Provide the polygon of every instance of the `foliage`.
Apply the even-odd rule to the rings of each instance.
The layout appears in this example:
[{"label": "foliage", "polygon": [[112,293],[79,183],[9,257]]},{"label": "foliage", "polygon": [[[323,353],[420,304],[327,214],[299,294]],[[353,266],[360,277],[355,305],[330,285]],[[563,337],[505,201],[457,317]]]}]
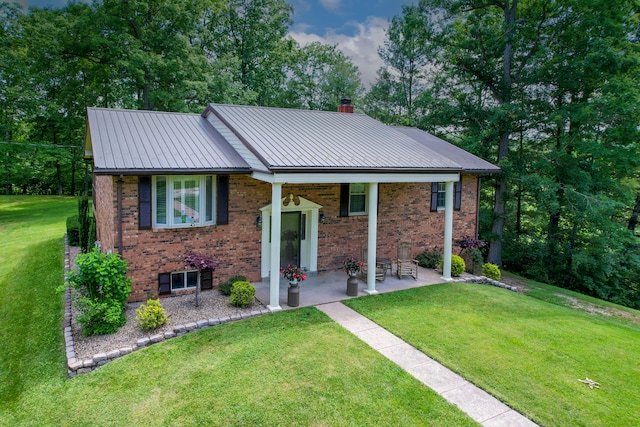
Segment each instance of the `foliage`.
[{"label": "foliage", "polygon": [[501,272],[498,266],[494,264],[490,263],[485,263],[482,267],[482,275],[488,278],[495,280],[500,280],[501,276]]},{"label": "foliage", "polygon": [[422,252],[416,256],[417,261],[421,267],[426,268],[434,269],[440,265],[443,256],[441,250],[437,246],[432,249],[427,249]]},{"label": "foliage", "polygon": [[[453,277],[457,277],[463,274],[465,270],[466,266],[464,261],[462,257],[458,256],[459,255],[452,254],[451,259],[451,274]],[[443,266],[444,260],[440,260],[440,267],[442,270]]]},{"label": "foliage", "polygon": [[125,304],[131,291],[131,280],[126,277],[127,267],[126,261],[122,260],[118,254],[103,254],[98,247],[94,247],[92,251],[85,254],[79,254],[76,258],[76,270],[71,271],[69,275],[69,285],[74,288],[77,294],[74,302],[81,313],[78,317],[78,321],[82,326],[83,335],[109,334],[115,332],[127,321],[124,313]]},{"label": "foliage", "polygon": [[91,218],[89,214],[89,200],[87,196],[84,196],[78,199],[78,211],[79,233],[79,243],[82,253],[86,253],[88,252],[90,237],[90,230]]},{"label": "foliage", "polygon": [[71,215],[66,220],[66,229],[69,246],[79,246],[79,237],[80,231],[79,233],[80,226],[78,218],[78,215]]},{"label": "foliage", "polygon": [[250,305],[253,300],[255,296],[255,288],[250,282],[246,281],[238,281],[233,284],[231,289],[230,302],[234,305],[240,307],[246,307]]},{"label": "foliage", "polygon": [[357,261],[354,257],[350,257],[346,259],[345,259],[343,263],[343,271],[348,275],[355,275],[361,270],[365,263],[361,261]]},{"label": "foliage", "polygon": [[146,305],[142,304],[136,311],[136,318],[138,321],[141,328],[145,330],[153,330],[169,322],[169,320],[166,315],[166,311],[162,306],[158,299],[149,299]]},{"label": "foliage", "polygon": [[281,268],[280,271],[284,278],[291,282],[295,280],[300,282],[306,279],[306,275],[303,270],[296,266],[293,266],[289,264],[285,268]]},{"label": "foliage", "polygon": [[214,271],[220,263],[211,256],[189,253],[184,257],[184,269],[206,270],[207,269]]},{"label": "foliage", "polygon": [[470,236],[466,236],[461,239],[455,240],[455,245],[461,248],[461,252],[467,249],[477,249],[482,248],[486,246],[486,242],[480,239],[475,238]]},{"label": "foliage", "polygon": [[228,280],[227,281],[220,284],[219,285],[219,292],[224,295],[229,296],[231,295],[231,289],[233,284],[240,281],[247,281],[246,277],[241,275],[237,275],[232,277]]}]

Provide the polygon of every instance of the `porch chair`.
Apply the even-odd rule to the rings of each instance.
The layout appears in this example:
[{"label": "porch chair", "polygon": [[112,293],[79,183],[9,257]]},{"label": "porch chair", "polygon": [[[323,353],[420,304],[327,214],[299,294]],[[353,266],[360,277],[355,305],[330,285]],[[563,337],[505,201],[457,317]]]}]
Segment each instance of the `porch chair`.
[{"label": "porch chair", "polygon": [[397,251],[397,275],[400,280],[403,275],[411,275],[416,281],[418,276],[418,261],[412,257],[413,241],[399,241]]},{"label": "porch chair", "polygon": [[[382,258],[376,258],[376,280],[380,281],[384,281],[386,277],[386,271],[391,269],[391,260]],[[367,280],[367,276],[368,270],[367,265],[368,253],[366,243],[361,246],[361,260],[364,264],[360,271],[361,278],[365,281]]]}]

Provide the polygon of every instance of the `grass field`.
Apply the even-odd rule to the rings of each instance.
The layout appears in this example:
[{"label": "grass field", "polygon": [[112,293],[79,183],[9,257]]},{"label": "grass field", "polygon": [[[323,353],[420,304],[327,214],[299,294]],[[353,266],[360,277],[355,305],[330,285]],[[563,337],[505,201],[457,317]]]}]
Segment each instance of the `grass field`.
[{"label": "grass field", "polygon": [[[640,390],[640,327],[636,322],[640,315],[637,311],[620,307],[549,286],[530,282],[534,297],[497,288],[467,284],[443,284],[401,292],[349,300],[345,303],[463,376],[538,423],[550,426],[639,426]],[[628,314],[628,318],[601,314],[567,307],[567,299],[557,295],[568,295],[594,307],[614,308]],[[578,380],[587,377],[600,383],[601,389],[592,389]]]},{"label": "grass field", "polygon": [[0,253],[0,384],[0,425],[7,426],[197,426],[244,426],[315,425],[320,426],[471,425],[475,423],[443,399],[313,308],[273,314],[200,331],[144,349],[110,363],[91,373],[66,380],[62,331],[62,296],[54,291],[63,280],[62,239],[65,218],[75,212],[76,203],[73,199],[0,197],[0,231],[3,237]]}]

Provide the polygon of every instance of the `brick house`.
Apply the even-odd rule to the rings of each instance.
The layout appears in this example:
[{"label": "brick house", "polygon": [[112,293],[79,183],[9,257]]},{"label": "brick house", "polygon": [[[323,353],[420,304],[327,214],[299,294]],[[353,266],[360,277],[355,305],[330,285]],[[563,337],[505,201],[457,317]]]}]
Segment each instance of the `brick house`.
[{"label": "brick house", "polygon": [[[477,235],[480,175],[500,172],[497,167],[419,129],[387,126],[365,115],[353,113],[353,107],[345,102],[336,113],[329,112],[212,104],[201,114],[190,114],[91,108],[87,111],[86,157],[93,161],[93,189],[97,236],[104,251],[118,251],[129,264],[129,276],[134,280],[130,301],[144,301],[148,296],[189,292],[200,279],[203,288],[211,287],[239,273],[254,281],[264,280],[270,282],[271,310],[279,310],[280,265],[296,264],[313,274],[340,269],[345,256],[359,256],[361,245],[368,244],[368,263],[373,265],[376,257],[394,258],[398,240],[413,240],[415,253],[437,246],[445,249],[444,279],[449,279],[452,239]],[[188,251],[213,256],[221,263],[214,272],[185,271],[183,258]],[[367,278],[367,292],[376,293],[374,273]]]}]

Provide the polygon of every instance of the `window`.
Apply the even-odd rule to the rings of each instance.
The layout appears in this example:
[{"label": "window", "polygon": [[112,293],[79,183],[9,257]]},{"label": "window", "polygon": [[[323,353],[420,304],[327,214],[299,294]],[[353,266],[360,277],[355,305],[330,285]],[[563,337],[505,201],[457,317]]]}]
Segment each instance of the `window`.
[{"label": "window", "polygon": [[215,180],[213,176],[188,175],[190,176],[153,176],[153,226],[159,228],[175,228],[210,225],[215,223],[215,202]]},{"label": "window", "polygon": [[349,215],[367,214],[367,206],[366,201],[367,185],[363,183],[352,183],[349,187]]},{"label": "window", "polygon": [[[431,203],[430,210],[433,212],[438,211],[442,211],[445,209],[446,191],[446,182],[433,182],[431,189]],[[461,181],[457,181],[454,185],[454,210],[460,210],[461,206]]]},{"label": "window", "polygon": [[446,195],[445,190],[445,183],[443,182],[438,182],[437,185],[437,206],[436,204],[437,209],[444,209],[445,207],[445,199]]},{"label": "window", "polygon": [[177,290],[194,288],[197,286],[198,280],[199,271],[196,270],[192,271],[184,271],[171,273],[171,291]]}]

